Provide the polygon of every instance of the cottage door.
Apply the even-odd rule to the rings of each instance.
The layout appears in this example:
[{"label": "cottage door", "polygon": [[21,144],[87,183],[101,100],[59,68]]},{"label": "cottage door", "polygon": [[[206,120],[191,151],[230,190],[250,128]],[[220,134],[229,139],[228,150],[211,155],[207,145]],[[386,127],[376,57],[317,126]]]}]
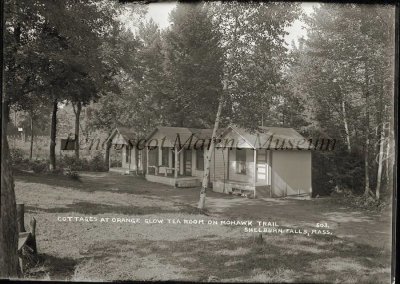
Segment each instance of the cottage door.
[{"label": "cottage door", "polygon": [[192,174],[192,150],[184,150],[184,174],[188,176],[191,176]]},{"label": "cottage door", "polygon": [[261,150],[257,151],[257,181],[265,181],[267,178],[267,170],[266,155],[266,151],[263,149],[259,149]]}]

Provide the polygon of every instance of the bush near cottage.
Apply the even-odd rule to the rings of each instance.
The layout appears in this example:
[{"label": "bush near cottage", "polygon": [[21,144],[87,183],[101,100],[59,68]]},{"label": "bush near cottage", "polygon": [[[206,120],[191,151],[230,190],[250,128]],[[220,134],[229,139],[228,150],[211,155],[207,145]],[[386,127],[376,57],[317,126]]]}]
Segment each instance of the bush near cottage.
[{"label": "bush near cottage", "polygon": [[368,211],[380,212],[389,207],[391,202],[391,194],[383,194],[380,199],[376,199],[369,195],[367,197],[363,194],[354,194],[350,189],[346,189],[340,190],[338,189],[331,194],[332,201],[342,205],[346,205],[353,208],[356,208]]},{"label": "bush near cottage", "polygon": [[94,171],[98,172],[107,171],[108,169],[108,168],[104,160],[103,155],[99,154],[97,154],[91,161],[90,159],[89,165],[89,169],[90,171]]},{"label": "bush near cottage", "polygon": [[63,168],[67,168],[73,171],[82,171],[88,168],[88,162],[86,159],[82,158],[78,160],[74,157],[72,156],[64,156],[59,160],[58,167]]},{"label": "bush near cottage", "polygon": [[10,149],[10,158],[13,166],[14,165],[18,164],[25,160],[24,156],[24,152],[20,149],[16,148],[17,149]]},{"label": "bush near cottage", "polygon": [[[64,156],[57,161],[57,168],[51,173],[56,174],[64,174],[65,170],[76,171],[74,172],[85,171],[101,172],[109,170],[104,160],[103,156],[99,153],[91,159],[82,158],[77,160],[72,156]],[[36,173],[43,173],[48,172],[49,168],[49,160],[39,160],[41,159],[31,160],[26,158],[24,152],[20,149],[12,149],[10,152],[12,167],[14,171],[32,171]]]},{"label": "bush near cottage", "polygon": [[64,156],[59,162],[59,167],[62,168],[68,168],[73,171],[91,171],[98,172],[107,171],[108,169],[101,154],[99,154],[90,160],[83,158],[76,160],[75,157],[69,156]]},{"label": "bush near cottage", "polygon": [[29,162],[31,170],[35,173],[43,173],[48,171],[49,167],[49,162],[47,161],[36,160],[38,161]]},{"label": "bush near cottage", "polygon": [[42,173],[48,170],[48,162],[44,160],[30,160],[27,158],[25,158],[24,152],[20,149],[11,149],[10,151],[10,155],[12,167],[14,171],[32,171],[36,173]]}]

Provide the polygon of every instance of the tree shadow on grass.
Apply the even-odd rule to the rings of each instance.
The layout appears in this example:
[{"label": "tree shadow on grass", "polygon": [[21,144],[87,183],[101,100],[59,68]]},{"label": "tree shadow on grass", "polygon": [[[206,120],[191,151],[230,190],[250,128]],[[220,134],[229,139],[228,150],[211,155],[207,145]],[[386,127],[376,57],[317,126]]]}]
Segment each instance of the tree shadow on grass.
[{"label": "tree shadow on grass", "polygon": [[[103,191],[123,193],[156,195],[156,192],[151,193],[152,189],[154,192],[154,185],[143,178],[139,176],[132,176],[110,175],[95,177],[97,176],[83,175],[78,179],[74,179],[70,177],[62,175],[43,173],[42,174],[25,172],[18,172],[15,176],[17,181],[20,181],[28,183],[38,183],[56,187],[69,188],[85,192],[90,192]],[[170,187],[163,185],[157,184],[156,190],[168,190]]]},{"label": "tree shadow on grass", "polygon": [[[102,267],[102,269],[115,269],[100,266],[100,263],[106,263],[110,259],[119,262],[124,263],[132,259],[144,259],[148,262],[155,258],[154,263],[149,263],[158,268],[160,273],[167,267],[182,267],[185,280],[206,282],[213,278],[223,281],[242,281],[287,282],[297,281],[326,282],[351,282],[358,277],[363,277],[364,280],[373,279],[387,279],[387,273],[381,270],[391,266],[386,260],[387,256],[375,248],[365,245],[355,245],[334,236],[316,236],[317,242],[312,238],[301,241],[303,245],[309,247],[318,246],[324,252],[305,250],[301,247],[281,247],[286,243],[298,243],[293,240],[294,236],[282,236],[278,238],[271,238],[267,237],[260,243],[251,237],[238,239],[226,238],[214,239],[218,236],[211,235],[207,237],[174,241],[124,240],[114,240],[98,241],[90,245],[82,255],[86,258],[95,260],[91,265]],[[329,266],[335,260],[341,263],[354,263],[354,266],[344,267]],[[369,275],[364,275],[367,271],[371,271]],[[357,266],[362,270],[356,270]]]},{"label": "tree shadow on grass", "polygon": [[[222,280],[256,279],[258,272],[269,281],[277,282],[298,281],[312,281],[314,276],[322,277],[324,281],[330,282],[338,279],[345,281],[357,274],[361,277],[365,271],[390,267],[389,257],[390,253],[383,253],[375,248],[365,245],[354,245],[348,242],[339,242],[335,236],[318,237],[321,243],[319,247],[323,252],[302,249],[302,247],[286,249],[279,245],[272,243],[279,240],[266,239],[260,244],[251,237],[242,239],[208,240],[196,239],[181,241],[173,241],[163,242],[164,245],[160,246],[160,242],[145,242],[136,245],[143,247],[147,247],[149,251],[136,251],[143,257],[150,252],[157,255],[161,261],[170,262],[177,266],[184,266],[192,278],[198,281],[208,281],[210,275]],[[359,272],[350,267],[345,270],[326,270],[322,264],[328,265],[331,258],[346,259],[350,262],[355,262],[364,270]],[[278,241],[293,243],[292,236],[287,236]],[[307,247],[315,246],[315,242],[310,238]],[[196,260],[191,262],[186,260],[188,256]],[[373,273],[367,277],[376,277]]]},{"label": "tree shadow on grass", "polygon": [[50,186],[65,187],[70,187],[79,189],[80,188],[85,188],[81,179],[74,179],[68,176],[62,175],[61,174],[43,173],[18,172],[14,175],[17,181],[21,181],[29,183],[36,183],[45,184]]},{"label": "tree shadow on grass", "polygon": [[38,254],[38,263],[34,266],[28,269],[25,273],[24,278],[31,279],[57,280],[68,281],[73,277],[76,265],[79,264],[77,260],[70,258],[62,258],[47,254]]}]

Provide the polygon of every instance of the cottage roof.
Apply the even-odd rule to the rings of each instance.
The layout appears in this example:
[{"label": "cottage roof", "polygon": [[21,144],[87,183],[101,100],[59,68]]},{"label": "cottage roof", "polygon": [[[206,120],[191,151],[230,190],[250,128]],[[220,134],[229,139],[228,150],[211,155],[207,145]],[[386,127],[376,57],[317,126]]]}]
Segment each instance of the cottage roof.
[{"label": "cottage roof", "polygon": [[117,128],[119,132],[122,136],[123,136],[125,140],[130,141],[128,140],[133,140],[137,138],[137,135],[134,129],[133,128],[123,127],[119,127]]},{"label": "cottage roof", "polygon": [[[193,144],[197,140],[204,139],[206,145],[212,136],[212,129],[184,128],[186,127],[172,127],[158,126],[147,138],[148,141],[151,140],[154,135],[158,132],[172,143],[170,144],[174,144],[176,140],[178,135],[180,140],[182,144],[189,139],[193,134]],[[218,129],[217,136],[221,134],[225,129]]]},{"label": "cottage roof", "polygon": [[[251,148],[256,149],[264,148],[262,149],[276,149],[276,148],[289,150],[290,149],[294,149],[309,150],[309,145],[304,137],[292,128],[276,127],[259,127],[259,130],[251,132],[243,128],[231,125],[223,132],[220,138],[223,139],[232,132],[236,133],[238,135],[242,138],[242,142],[247,143]],[[236,141],[233,146],[237,145],[238,141]],[[243,145],[241,144],[241,149]]]},{"label": "cottage roof", "polygon": [[112,140],[116,134],[120,134],[127,144],[130,142],[131,144],[136,138],[137,140],[137,136],[135,130],[132,128],[125,127],[119,126],[121,127],[116,127],[108,138],[107,141],[110,140]]}]

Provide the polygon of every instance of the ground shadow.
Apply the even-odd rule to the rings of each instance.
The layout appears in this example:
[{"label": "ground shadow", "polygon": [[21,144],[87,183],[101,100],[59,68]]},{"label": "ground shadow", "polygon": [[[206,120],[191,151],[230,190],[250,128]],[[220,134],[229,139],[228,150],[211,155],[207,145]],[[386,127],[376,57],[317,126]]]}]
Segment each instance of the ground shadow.
[{"label": "ground shadow", "polygon": [[24,278],[31,279],[42,279],[57,280],[66,281],[71,280],[74,274],[75,268],[78,263],[77,259],[67,258],[62,258],[47,254],[38,254],[38,263],[34,266],[28,269],[25,273]]}]

